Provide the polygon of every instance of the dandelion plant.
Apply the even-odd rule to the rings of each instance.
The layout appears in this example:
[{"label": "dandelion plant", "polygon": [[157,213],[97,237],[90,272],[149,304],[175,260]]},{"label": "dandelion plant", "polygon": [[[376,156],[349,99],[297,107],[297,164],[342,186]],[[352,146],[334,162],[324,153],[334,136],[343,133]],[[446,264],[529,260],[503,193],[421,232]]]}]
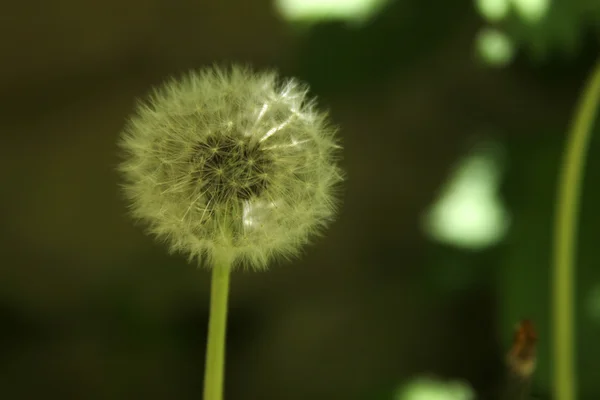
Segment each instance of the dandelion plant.
[{"label": "dandelion plant", "polygon": [[167,244],[171,251],[185,254],[189,260],[212,269],[212,277],[204,388],[204,400],[222,400],[223,394],[226,324],[230,272],[239,265],[260,271],[266,269],[275,258],[295,256],[310,239],[321,233],[334,216],[338,204],[337,187],[344,177],[338,165],[340,147],[336,138],[336,130],[328,121],[327,114],[319,111],[306,86],[293,79],[282,80],[273,72],[260,73],[236,65],[229,68],[211,67],[192,72],[179,79],[173,79],[156,88],[148,99],[140,103],[121,136],[120,145],[124,157],[120,167],[124,180],[123,186],[133,217],[145,225],[149,233]]}]

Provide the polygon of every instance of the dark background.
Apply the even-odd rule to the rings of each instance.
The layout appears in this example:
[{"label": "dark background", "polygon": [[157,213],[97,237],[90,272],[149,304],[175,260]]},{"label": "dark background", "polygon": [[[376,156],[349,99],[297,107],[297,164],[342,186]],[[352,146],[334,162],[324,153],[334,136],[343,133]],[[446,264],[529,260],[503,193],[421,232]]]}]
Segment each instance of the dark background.
[{"label": "dark background", "polygon": [[[516,58],[504,68],[489,67],[476,56],[475,37],[487,23],[471,1],[392,0],[363,25],[332,21],[307,26],[284,21],[270,0],[107,0],[101,1],[48,0],[24,3],[2,2],[0,16],[0,395],[4,399],[201,399],[210,274],[167,252],[131,222],[118,189],[116,140],[136,99],[169,76],[215,63],[244,62],[257,68],[270,67],[307,82],[340,129],[347,175],[343,209],[325,237],[308,247],[302,259],[276,265],[264,273],[238,272],[232,278],[226,385],[227,399],[391,399],[394,389],[413,377],[424,375],[468,381],[483,399],[496,399],[514,326],[523,317],[532,317],[539,331],[539,362],[532,389],[539,399],[550,399],[550,252],[556,176],[562,147],[578,95],[598,53],[600,10],[594,1],[555,0],[548,22],[531,27],[514,15],[497,25],[515,39]],[[505,148],[506,166],[499,195],[511,216],[510,230],[500,243],[476,252],[430,241],[420,227],[421,215],[433,204],[454,166],[480,138],[493,139]],[[592,142],[584,189],[577,284],[577,341],[581,399],[599,398],[600,314],[598,302],[600,279],[597,251],[600,192],[600,134]]]}]

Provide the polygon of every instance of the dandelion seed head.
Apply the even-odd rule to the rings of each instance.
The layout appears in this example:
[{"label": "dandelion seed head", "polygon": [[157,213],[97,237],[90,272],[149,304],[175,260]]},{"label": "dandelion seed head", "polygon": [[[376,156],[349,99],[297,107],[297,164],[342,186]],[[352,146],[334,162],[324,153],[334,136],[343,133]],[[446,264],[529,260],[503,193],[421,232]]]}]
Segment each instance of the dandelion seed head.
[{"label": "dandelion seed head", "polygon": [[120,167],[124,180],[124,191],[130,202],[131,213],[137,219],[144,222],[153,235],[167,243],[171,251],[182,252],[190,258],[210,263],[218,256],[226,254],[236,262],[262,270],[274,256],[288,257],[297,254],[305,243],[320,233],[333,218],[339,201],[337,189],[344,176],[338,166],[340,148],[326,114],[318,111],[313,100],[307,97],[307,87],[292,79],[281,82],[274,72],[257,73],[249,69],[234,66],[229,69],[214,67],[192,72],[178,80],[173,79],[155,89],[148,100],[139,104],[122,135],[120,143],[124,157]]}]

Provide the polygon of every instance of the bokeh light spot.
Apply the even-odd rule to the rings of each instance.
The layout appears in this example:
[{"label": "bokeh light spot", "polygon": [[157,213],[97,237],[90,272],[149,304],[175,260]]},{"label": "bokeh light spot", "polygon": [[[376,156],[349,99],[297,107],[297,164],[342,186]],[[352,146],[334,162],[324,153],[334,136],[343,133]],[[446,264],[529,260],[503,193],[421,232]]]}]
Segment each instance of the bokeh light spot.
[{"label": "bokeh light spot", "polygon": [[502,20],[508,13],[510,7],[509,0],[476,0],[476,6],[480,14],[490,22],[496,22]]},{"label": "bokeh light spot", "polygon": [[550,4],[550,0],[512,0],[514,6],[518,14],[521,18],[527,22],[532,23],[536,23],[542,20],[549,10]]},{"label": "bokeh light spot", "polygon": [[289,21],[317,22],[324,20],[344,20],[352,22],[361,22],[367,20],[378,11],[387,0],[275,0],[275,4],[278,11],[283,18]]},{"label": "bokeh light spot", "polygon": [[492,245],[500,241],[505,235],[510,224],[510,217],[497,195],[498,186],[500,182],[499,147],[491,147],[485,146],[464,159],[456,169],[443,190],[441,196],[424,217],[424,230],[429,237],[439,242],[462,248],[475,249],[481,249]]},{"label": "bokeh light spot", "polygon": [[445,382],[427,378],[419,378],[399,388],[395,396],[394,400],[475,400],[474,392],[470,386],[461,382]]},{"label": "bokeh light spot", "polygon": [[477,50],[483,61],[492,66],[505,66],[514,58],[514,48],[512,43],[508,36],[498,30],[489,28],[485,28],[479,32],[476,40]]}]

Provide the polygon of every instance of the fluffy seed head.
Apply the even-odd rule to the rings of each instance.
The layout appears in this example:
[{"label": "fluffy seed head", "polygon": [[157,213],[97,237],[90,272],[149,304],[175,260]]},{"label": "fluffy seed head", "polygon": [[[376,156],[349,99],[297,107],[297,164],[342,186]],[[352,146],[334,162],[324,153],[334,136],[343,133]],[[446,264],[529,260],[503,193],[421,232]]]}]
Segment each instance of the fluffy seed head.
[{"label": "fluffy seed head", "polygon": [[171,250],[182,252],[191,258],[212,263],[216,257],[224,256],[258,269],[266,267],[272,256],[294,254],[332,219],[337,201],[335,191],[343,176],[337,165],[337,155],[340,148],[335,142],[335,129],[328,124],[326,114],[317,111],[312,100],[307,98],[307,88],[292,80],[279,82],[275,73],[258,73],[236,66],[226,70],[214,67],[192,72],[179,80],[172,80],[155,90],[149,100],[140,104],[121,137],[120,145],[125,154],[120,169],[125,178],[124,191],[130,202],[133,216],[146,223],[151,233],[168,243]]}]

